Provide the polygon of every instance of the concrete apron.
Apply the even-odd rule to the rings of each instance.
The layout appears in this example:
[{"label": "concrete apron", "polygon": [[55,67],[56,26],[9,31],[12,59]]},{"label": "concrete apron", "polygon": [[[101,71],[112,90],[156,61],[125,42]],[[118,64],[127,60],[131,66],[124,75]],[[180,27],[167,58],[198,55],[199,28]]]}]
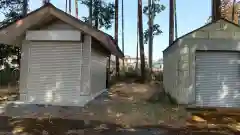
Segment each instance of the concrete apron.
[{"label": "concrete apron", "polygon": [[55,105],[51,105],[41,104],[31,103],[16,101],[10,101],[0,105],[0,116],[16,117],[21,118],[49,118],[49,119],[53,118],[57,118],[73,120],[82,120],[85,118],[83,108],[84,106],[92,101],[100,95],[105,91],[107,91],[107,89],[105,89],[95,94],[94,95],[81,97],[83,101],[82,104],[79,104],[75,106],[68,105],[70,106]]},{"label": "concrete apron", "polygon": [[31,104],[27,104],[16,102],[8,102],[0,107],[0,114],[1,116],[5,116],[17,118],[50,118],[48,119],[55,118],[70,119],[77,120],[82,118],[82,111],[83,107],[73,106],[57,106],[49,105]]}]

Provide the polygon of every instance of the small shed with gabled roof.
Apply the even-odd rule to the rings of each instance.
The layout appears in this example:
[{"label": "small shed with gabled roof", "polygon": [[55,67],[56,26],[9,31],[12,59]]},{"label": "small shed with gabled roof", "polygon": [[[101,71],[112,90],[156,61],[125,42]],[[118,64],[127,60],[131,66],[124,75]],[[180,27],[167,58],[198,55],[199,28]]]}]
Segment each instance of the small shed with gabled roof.
[{"label": "small shed with gabled roof", "polygon": [[20,82],[20,101],[26,104],[38,104],[64,106],[83,106],[91,100],[106,90],[106,85],[107,73],[106,69],[108,57],[112,54],[121,58],[124,56],[111,36],[92,27],[87,24],[53,6],[52,4],[47,4],[30,13],[26,16],[0,29],[0,43],[18,46],[21,46],[21,55]]},{"label": "small shed with gabled roof", "polygon": [[221,19],[205,25],[177,39],[163,51],[164,71],[164,85],[165,91],[169,93],[172,97],[176,99],[179,104],[185,104],[197,106],[216,107],[240,107],[240,26],[224,19]]}]

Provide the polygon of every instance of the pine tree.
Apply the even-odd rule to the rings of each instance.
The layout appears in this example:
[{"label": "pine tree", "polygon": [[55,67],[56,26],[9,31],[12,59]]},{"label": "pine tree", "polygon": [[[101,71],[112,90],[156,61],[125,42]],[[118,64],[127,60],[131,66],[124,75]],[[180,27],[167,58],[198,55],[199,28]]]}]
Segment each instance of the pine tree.
[{"label": "pine tree", "polygon": [[157,15],[164,10],[165,10],[165,6],[161,4],[160,5],[160,0],[148,0],[148,5],[144,7],[143,12],[147,17],[148,15],[148,29],[144,31],[144,42],[146,45],[148,41],[149,43],[149,64],[148,62],[150,72],[150,76],[151,76],[152,70],[152,62],[153,46],[153,42],[154,36],[161,34],[163,32],[160,29],[160,25],[158,24],[154,24],[154,20]]},{"label": "pine tree", "polygon": [[141,83],[144,83],[146,78],[145,77],[145,59],[144,50],[143,35],[143,25],[142,20],[143,22],[142,17],[142,0],[138,0],[138,20],[139,24],[138,22],[139,36],[139,41],[140,53],[141,69]]},{"label": "pine tree", "polygon": [[[86,6],[91,10],[90,7],[92,7],[92,24],[95,28],[99,29],[103,27],[107,29],[111,28],[113,23],[114,17],[114,4],[112,3],[106,3],[104,0],[80,0],[80,3]],[[83,18],[85,22],[89,22],[89,16],[87,17],[83,17]],[[92,3],[90,2],[92,1]]]},{"label": "pine tree", "polygon": [[[11,45],[1,44],[0,47],[0,67],[4,67],[4,68],[0,75],[1,85],[4,85],[4,81],[6,83],[11,73],[6,73],[6,72],[14,70],[14,67],[11,67],[12,64],[16,64],[18,69],[20,61],[20,59],[18,59],[20,56],[20,49],[19,47],[15,47]],[[28,0],[1,0],[0,3],[0,9],[3,14],[5,18],[0,22],[0,26],[3,27],[16,20],[21,18],[26,14],[27,8]],[[12,60],[9,59],[11,58]],[[5,75],[7,76],[2,76]]]}]

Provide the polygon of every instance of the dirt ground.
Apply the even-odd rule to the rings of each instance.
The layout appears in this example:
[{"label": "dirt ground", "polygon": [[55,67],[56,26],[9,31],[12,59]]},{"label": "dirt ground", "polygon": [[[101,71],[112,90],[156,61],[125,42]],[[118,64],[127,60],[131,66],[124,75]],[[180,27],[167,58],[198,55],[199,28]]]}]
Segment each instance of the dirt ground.
[{"label": "dirt ground", "polygon": [[126,83],[122,82],[115,85],[107,92],[104,93],[100,96],[91,102],[86,106],[85,111],[90,113],[92,115],[91,119],[97,119],[103,121],[114,123],[128,127],[131,126],[157,125],[162,123],[175,125],[185,121],[188,115],[184,108],[184,107],[171,104],[165,96],[161,96],[161,84],[157,83],[146,84],[130,83]]},{"label": "dirt ground", "polygon": [[[121,135],[174,135],[178,134],[183,135],[198,135],[202,134],[217,135],[229,134],[229,132],[221,132],[209,131],[208,127],[202,128],[201,132],[193,128],[186,128],[189,123],[187,122],[190,118],[192,119],[191,115],[186,111],[185,107],[172,104],[168,98],[162,93],[162,83],[156,83],[142,84],[126,82],[121,82],[112,86],[110,90],[102,94],[85,106],[82,110],[81,120],[73,121],[74,120],[54,119],[22,119],[3,117],[1,118],[0,127],[1,131],[5,133],[8,132],[18,134],[22,133],[27,134],[40,134],[38,135],[47,134],[58,135],[65,134],[78,135],[82,134],[91,135],[110,135],[114,134]],[[206,121],[199,119],[201,120],[195,120],[206,125]]]},{"label": "dirt ground", "polygon": [[[112,86],[109,91],[103,93],[95,99],[89,103],[83,108],[81,113],[83,114],[81,119],[88,121],[98,121],[118,124],[124,126],[128,127],[135,126],[154,125],[163,123],[172,125],[181,124],[184,122],[187,116],[187,112],[185,111],[184,107],[170,104],[167,98],[161,95],[162,89],[161,83],[153,83],[145,84],[120,82]],[[9,94],[12,96],[5,96],[9,93],[4,92],[0,97],[0,101],[4,102],[6,100],[11,100],[15,99],[16,95],[15,93]]]}]

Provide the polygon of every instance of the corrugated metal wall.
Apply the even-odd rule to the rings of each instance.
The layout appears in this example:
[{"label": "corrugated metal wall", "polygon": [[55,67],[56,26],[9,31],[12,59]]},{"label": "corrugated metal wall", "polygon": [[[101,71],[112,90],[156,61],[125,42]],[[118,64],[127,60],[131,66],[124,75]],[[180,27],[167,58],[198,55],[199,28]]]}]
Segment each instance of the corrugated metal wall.
[{"label": "corrugated metal wall", "polygon": [[105,88],[106,90],[106,71],[107,57],[102,54],[98,51],[94,49],[92,49],[91,56],[91,92],[92,94],[96,94],[104,90]]},{"label": "corrugated metal wall", "polygon": [[188,78],[189,80],[189,49],[187,45],[180,47],[178,46],[179,42],[171,48],[168,53],[164,53],[164,57],[163,62],[164,60],[163,66],[164,64],[163,70],[164,68],[163,78],[165,91],[171,94],[173,96],[172,97],[176,98],[179,103],[186,103],[189,99],[188,95],[186,93],[189,83]]}]

